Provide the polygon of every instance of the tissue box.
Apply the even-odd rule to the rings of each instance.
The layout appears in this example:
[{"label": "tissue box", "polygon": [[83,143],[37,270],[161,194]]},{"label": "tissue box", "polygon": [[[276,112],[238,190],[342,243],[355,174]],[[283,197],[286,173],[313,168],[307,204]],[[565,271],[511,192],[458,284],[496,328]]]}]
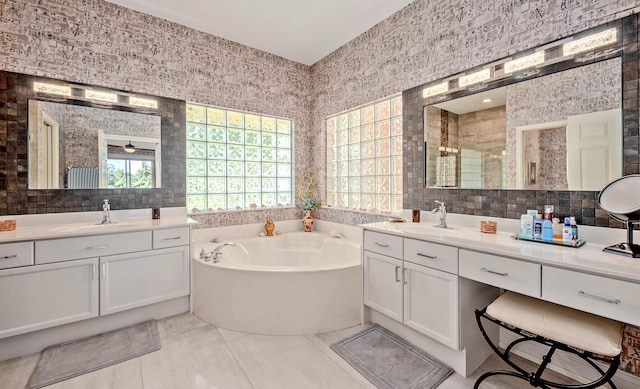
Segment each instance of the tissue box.
[{"label": "tissue box", "polygon": [[482,233],[486,233],[495,234],[497,231],[497,222],[493,221],[481,221],[480,224],[480,230]]},{"label": "tissue box", "polygon": [[9,219],[7,220],[0,220],[0,231],[11,231],[16,229],[16,220],[14,219]]}]

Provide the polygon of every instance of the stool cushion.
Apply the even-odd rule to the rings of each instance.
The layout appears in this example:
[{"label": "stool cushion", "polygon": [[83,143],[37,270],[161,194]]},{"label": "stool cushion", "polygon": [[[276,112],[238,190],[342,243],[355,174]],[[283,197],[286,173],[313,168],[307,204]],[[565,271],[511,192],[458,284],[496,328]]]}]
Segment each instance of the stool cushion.
[{"label": "stool cushion", "polygon": [[622,323],[581,311],[511,292],[506,292],[487,307],[487,314],[498,320],[526,331],[579,349],[606,356],[614,356],[620,354],[622,338]]}]

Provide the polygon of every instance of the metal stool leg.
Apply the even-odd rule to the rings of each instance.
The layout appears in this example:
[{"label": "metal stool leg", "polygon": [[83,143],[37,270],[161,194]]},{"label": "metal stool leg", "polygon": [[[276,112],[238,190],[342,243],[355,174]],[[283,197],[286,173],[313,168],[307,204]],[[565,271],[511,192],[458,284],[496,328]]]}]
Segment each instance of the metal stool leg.
[{"label": "metal stool leg", "polygon": [[[478,389],[481,383],[487,378],[497,375],[505,375],[519,378],[529,382],[532,386],[547,389],[551,387],[562,389],[592,389],[608,383],[612,389],[617,389],[611,379],[617,370],[620,362],[620,355],[612,357],[607,357],[597,356],[591,353],[577,350],[559,342],[536,335],[528,334],[518,328],[514,328],[492,318],[486,314],[486,307],[485,309],[475,311],[477,324],[484,338],[493,351],[505,362],[516,371],[496,370],[490,371],[485,373],[479,377],[474,385],[474,389]],[[601,374],[601,377],[589,383],[584,384],[572,385],[563,384],[549,381],[542,378],[542,374],[550,362],[554,354],[558,349],[578,356],[587,362],[597,371]],[[550,348],[536,372],[527,372],[508,358],[513,347],[525,341],[533,341],[550,347]],[[481,318],[488,320],[523,337],[515,340],[506,347],[504,352],[501,352],[488,336],[482,323]],[[601,361],[610,364],[606,372],[596,365],[595,360]]]}]

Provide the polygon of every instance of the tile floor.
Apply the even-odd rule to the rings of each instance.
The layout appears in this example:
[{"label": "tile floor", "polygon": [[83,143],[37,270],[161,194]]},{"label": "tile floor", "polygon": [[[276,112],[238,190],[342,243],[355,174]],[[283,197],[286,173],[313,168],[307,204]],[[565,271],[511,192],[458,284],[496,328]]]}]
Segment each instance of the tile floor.
[{"label": "tile floor", "polygon": [[[94,372],[49,386],[56,389],[97,389],[178,388],[211,389],[215,388],[294,389],[333,388],[337,389],[376,388],[330,349],[330,345],[365,328],[360,326],[330,333],[308,336],[269,336],[246,334],[217,328],[190,314],[182,314],[158,321],[158,326],[162,344],[161,350]],[[0,363],[0,389],[14,389],[24,388],[39,358],[38,353]],[[505,364],[496,357],[492,357],[467,379],[454,373],[438,389],[471,389],[476,378],[485,371],[497,368],[506,368]],[[482,389],[515,388],[531,388],[529,384],[521,380],[508,377],[493,377],[483,382]]]}]

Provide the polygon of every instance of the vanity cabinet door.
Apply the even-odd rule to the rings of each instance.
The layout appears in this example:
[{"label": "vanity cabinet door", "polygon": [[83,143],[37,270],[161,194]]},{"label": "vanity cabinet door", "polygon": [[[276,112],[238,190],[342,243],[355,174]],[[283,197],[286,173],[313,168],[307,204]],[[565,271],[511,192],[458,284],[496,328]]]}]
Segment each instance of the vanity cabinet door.
[{"label": "vanity cabinet door", "polygon": [[459,349],[458,300],[459,293],[458,284],[458,276],[408,262],[405,262],[404,283],[404,324],[454,349]]},{"label": "vanity cabinet door", "polygon": [[104,257],[100,258],[100,314],[104,315],[188,295],[189,291],[189,246],[179,247]]},{"label": "vanity cabinet door", "polygon": [[402,322],[403,318],[403,285],[402,281],[403,261],[380,254],[364,251],[364,303],[368,306],[398,321]]},{"label": "vanity cabinet door", "polygon": [[52,264],[5,270],[0,271],[0,338],[7,337],[45,328],[86,319],[98,316],[98,258],[89,259]]}]

